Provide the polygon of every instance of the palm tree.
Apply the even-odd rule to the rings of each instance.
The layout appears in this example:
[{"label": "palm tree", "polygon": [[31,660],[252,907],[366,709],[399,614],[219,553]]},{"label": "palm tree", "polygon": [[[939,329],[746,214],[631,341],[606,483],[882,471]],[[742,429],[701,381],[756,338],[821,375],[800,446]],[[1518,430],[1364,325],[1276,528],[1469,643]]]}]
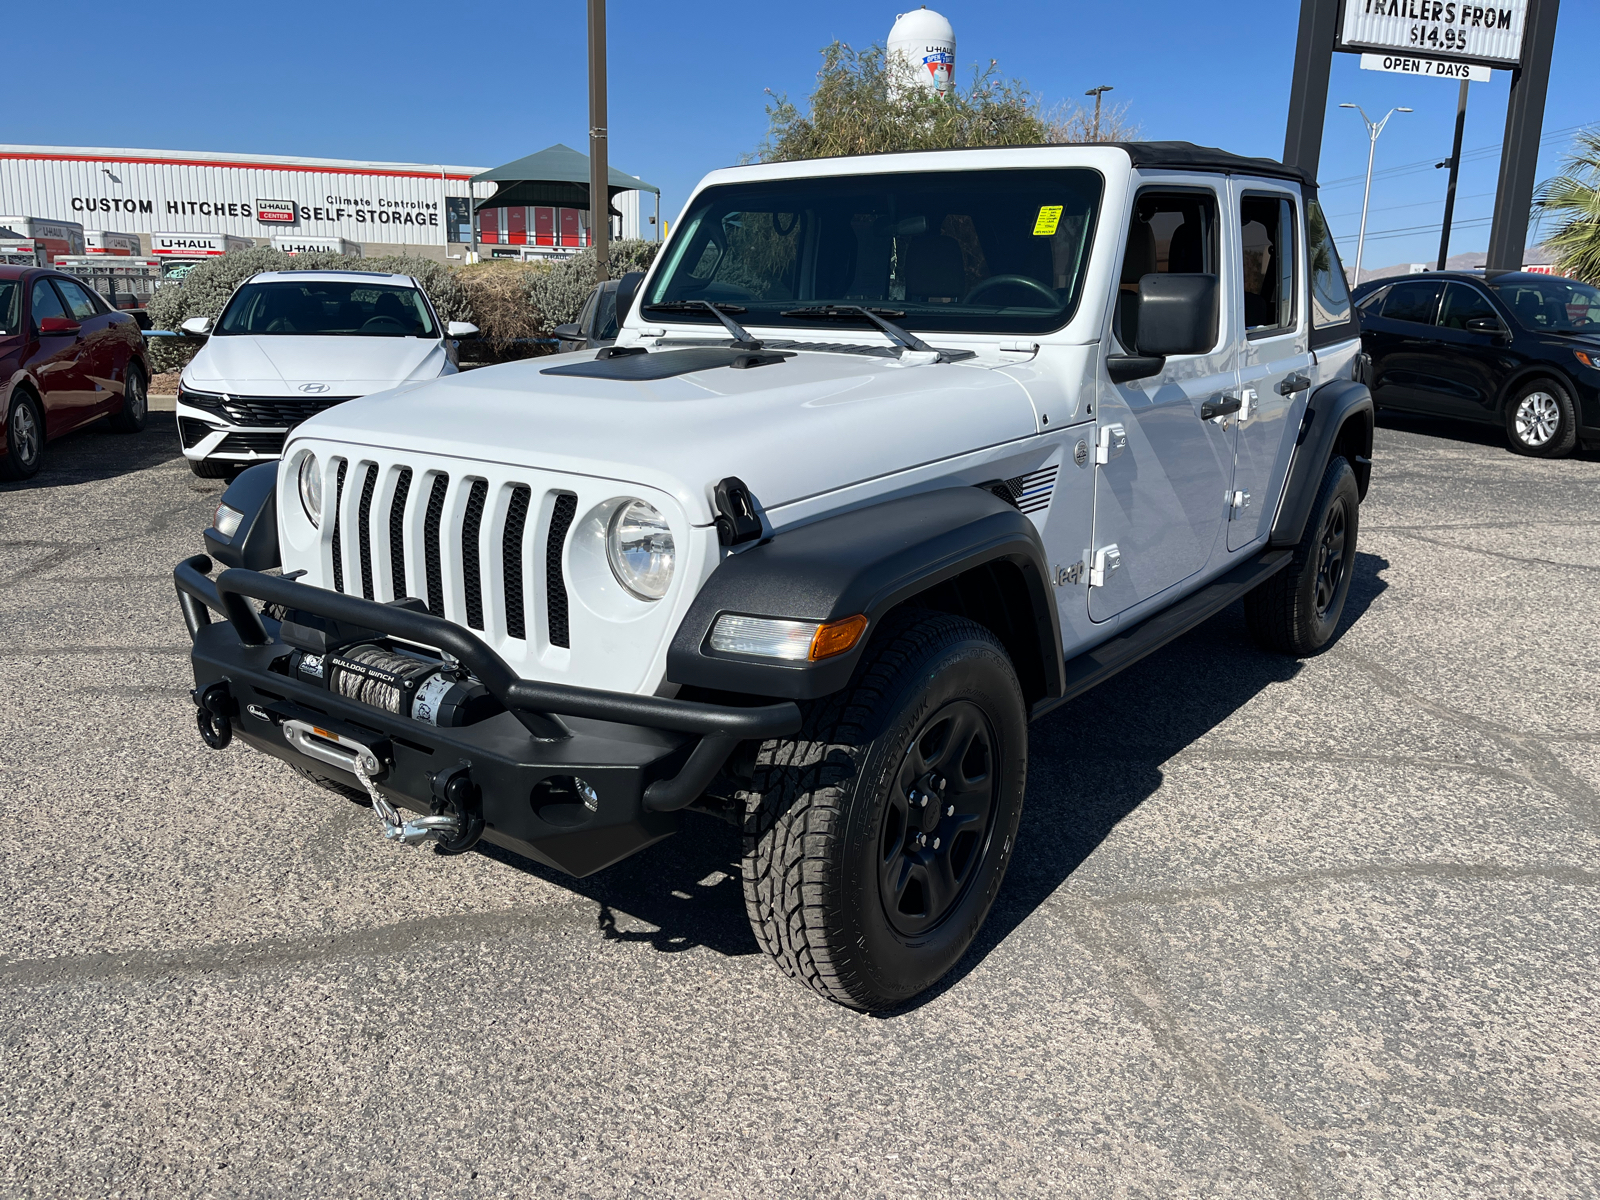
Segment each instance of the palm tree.
[{"label": "palm tree", "polygon": [[1562,275],[1600,285],[1600,127],[1581,131],[1576,137],[1571,153],[1565,158],[1561,174],[1541,184],[1535,198],[1535,209],[1541,213],[1554,215],[1559,222],[1553,235],[1544,240],[1544,245],[1557,255],[1557,269]]}]

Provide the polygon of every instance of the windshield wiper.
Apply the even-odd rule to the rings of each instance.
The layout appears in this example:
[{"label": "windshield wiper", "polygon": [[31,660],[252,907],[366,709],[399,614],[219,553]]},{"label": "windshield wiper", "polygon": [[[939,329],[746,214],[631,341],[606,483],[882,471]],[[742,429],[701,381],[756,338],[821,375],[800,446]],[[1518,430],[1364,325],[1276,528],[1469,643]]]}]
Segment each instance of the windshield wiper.
[{"label": "windshield wiper", "polygon": [[834,319],[864,318],[875,326],[891,340],[906,350],[936,354],[940,362],[951,362],[975,356],[975,352],[968,350],[943,350],[932,347],[902,327],[885,318],[903,318],[906,314],[901,310],[853,305],[828,304],[782,311],[781,316],[788,317]]},{"label": "windshield wiper", "polygon": [[750,351],[762,350],[762,343],[730,317],[728,313],[745,313],[747,309],[738,305],[697,299],[660,302],[644,305],[642,310],[652,312],[671,312],[708,311],[720,321],[733,336],[735,348]]}]

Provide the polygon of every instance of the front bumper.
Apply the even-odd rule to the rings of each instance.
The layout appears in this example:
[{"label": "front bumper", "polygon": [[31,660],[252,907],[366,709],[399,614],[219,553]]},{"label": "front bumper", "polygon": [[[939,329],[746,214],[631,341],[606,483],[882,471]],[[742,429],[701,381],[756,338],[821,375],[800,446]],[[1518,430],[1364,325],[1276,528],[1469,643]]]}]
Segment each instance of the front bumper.
[{"label": "front bumper", "polygon": [[[440,777],[466,767],[484,839],[576,876],[591,874],[678,830],[682,809],[697,799],[740,741],[793,734],[801,723],[795,703],[739,708],[520,680],[492,649],[466,629],[428,613],[344,595],[237,567],[210,579],[211,561],[202,554],[179,564],[173,577],[193,645],[191,657],[204,730],[209,719],[263,752],[358,787],[358,776],[293,748],[285,731],[307,726],[371,749],[378,769],[368,771],[376,787],[396,806],[422,813],[439,812]],[[252,599],[319,616],[358,639],[382,635],[442,651],[457,660],[506,710],[471,725],[444,728],[388,712],[303,682],[286,667],[295,648],[281,638],[281,624],[258,610]],[[574,803],[573,780],[582,780],[584,803]]]}]

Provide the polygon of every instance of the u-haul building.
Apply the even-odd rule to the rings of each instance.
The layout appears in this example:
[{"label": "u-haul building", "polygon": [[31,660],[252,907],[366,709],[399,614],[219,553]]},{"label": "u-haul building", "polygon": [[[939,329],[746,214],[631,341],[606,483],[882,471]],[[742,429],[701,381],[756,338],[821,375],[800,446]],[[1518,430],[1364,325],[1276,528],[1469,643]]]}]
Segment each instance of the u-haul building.
[{"label": "u-haul building", "polygon": [[[493,195],[495,184],[470,182],[483,168],[455,165],[377,162],[187,151],[0,145],[0,211],[76,223],[93,238],[96,231],[118,231],[140,235],[143,253],[153,253],[152,236],[224,239],[247,238],[259,246],[284,236],[300,241],[339,239],[362,246],[368,255],[418,253],[437,258],[459,255],[474,239],[473,205]],[[636,194],[618,197],[623,236],[639,237],[639,205]]]}]

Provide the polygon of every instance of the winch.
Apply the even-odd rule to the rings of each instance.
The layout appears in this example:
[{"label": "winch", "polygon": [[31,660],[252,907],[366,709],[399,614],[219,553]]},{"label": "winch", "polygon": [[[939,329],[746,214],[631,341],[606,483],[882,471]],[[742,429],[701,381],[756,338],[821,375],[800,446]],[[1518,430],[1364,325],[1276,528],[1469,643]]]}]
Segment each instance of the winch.
[{"label": "winch", "polygon": [[289,671],[297,679],[383,711],[437,726],[453,727],[471,724],[500,710],[500,706],[484,686],[458,664],[377,642],[364,642],[346,646],[324,655],[298,649],[290,656]]}]

